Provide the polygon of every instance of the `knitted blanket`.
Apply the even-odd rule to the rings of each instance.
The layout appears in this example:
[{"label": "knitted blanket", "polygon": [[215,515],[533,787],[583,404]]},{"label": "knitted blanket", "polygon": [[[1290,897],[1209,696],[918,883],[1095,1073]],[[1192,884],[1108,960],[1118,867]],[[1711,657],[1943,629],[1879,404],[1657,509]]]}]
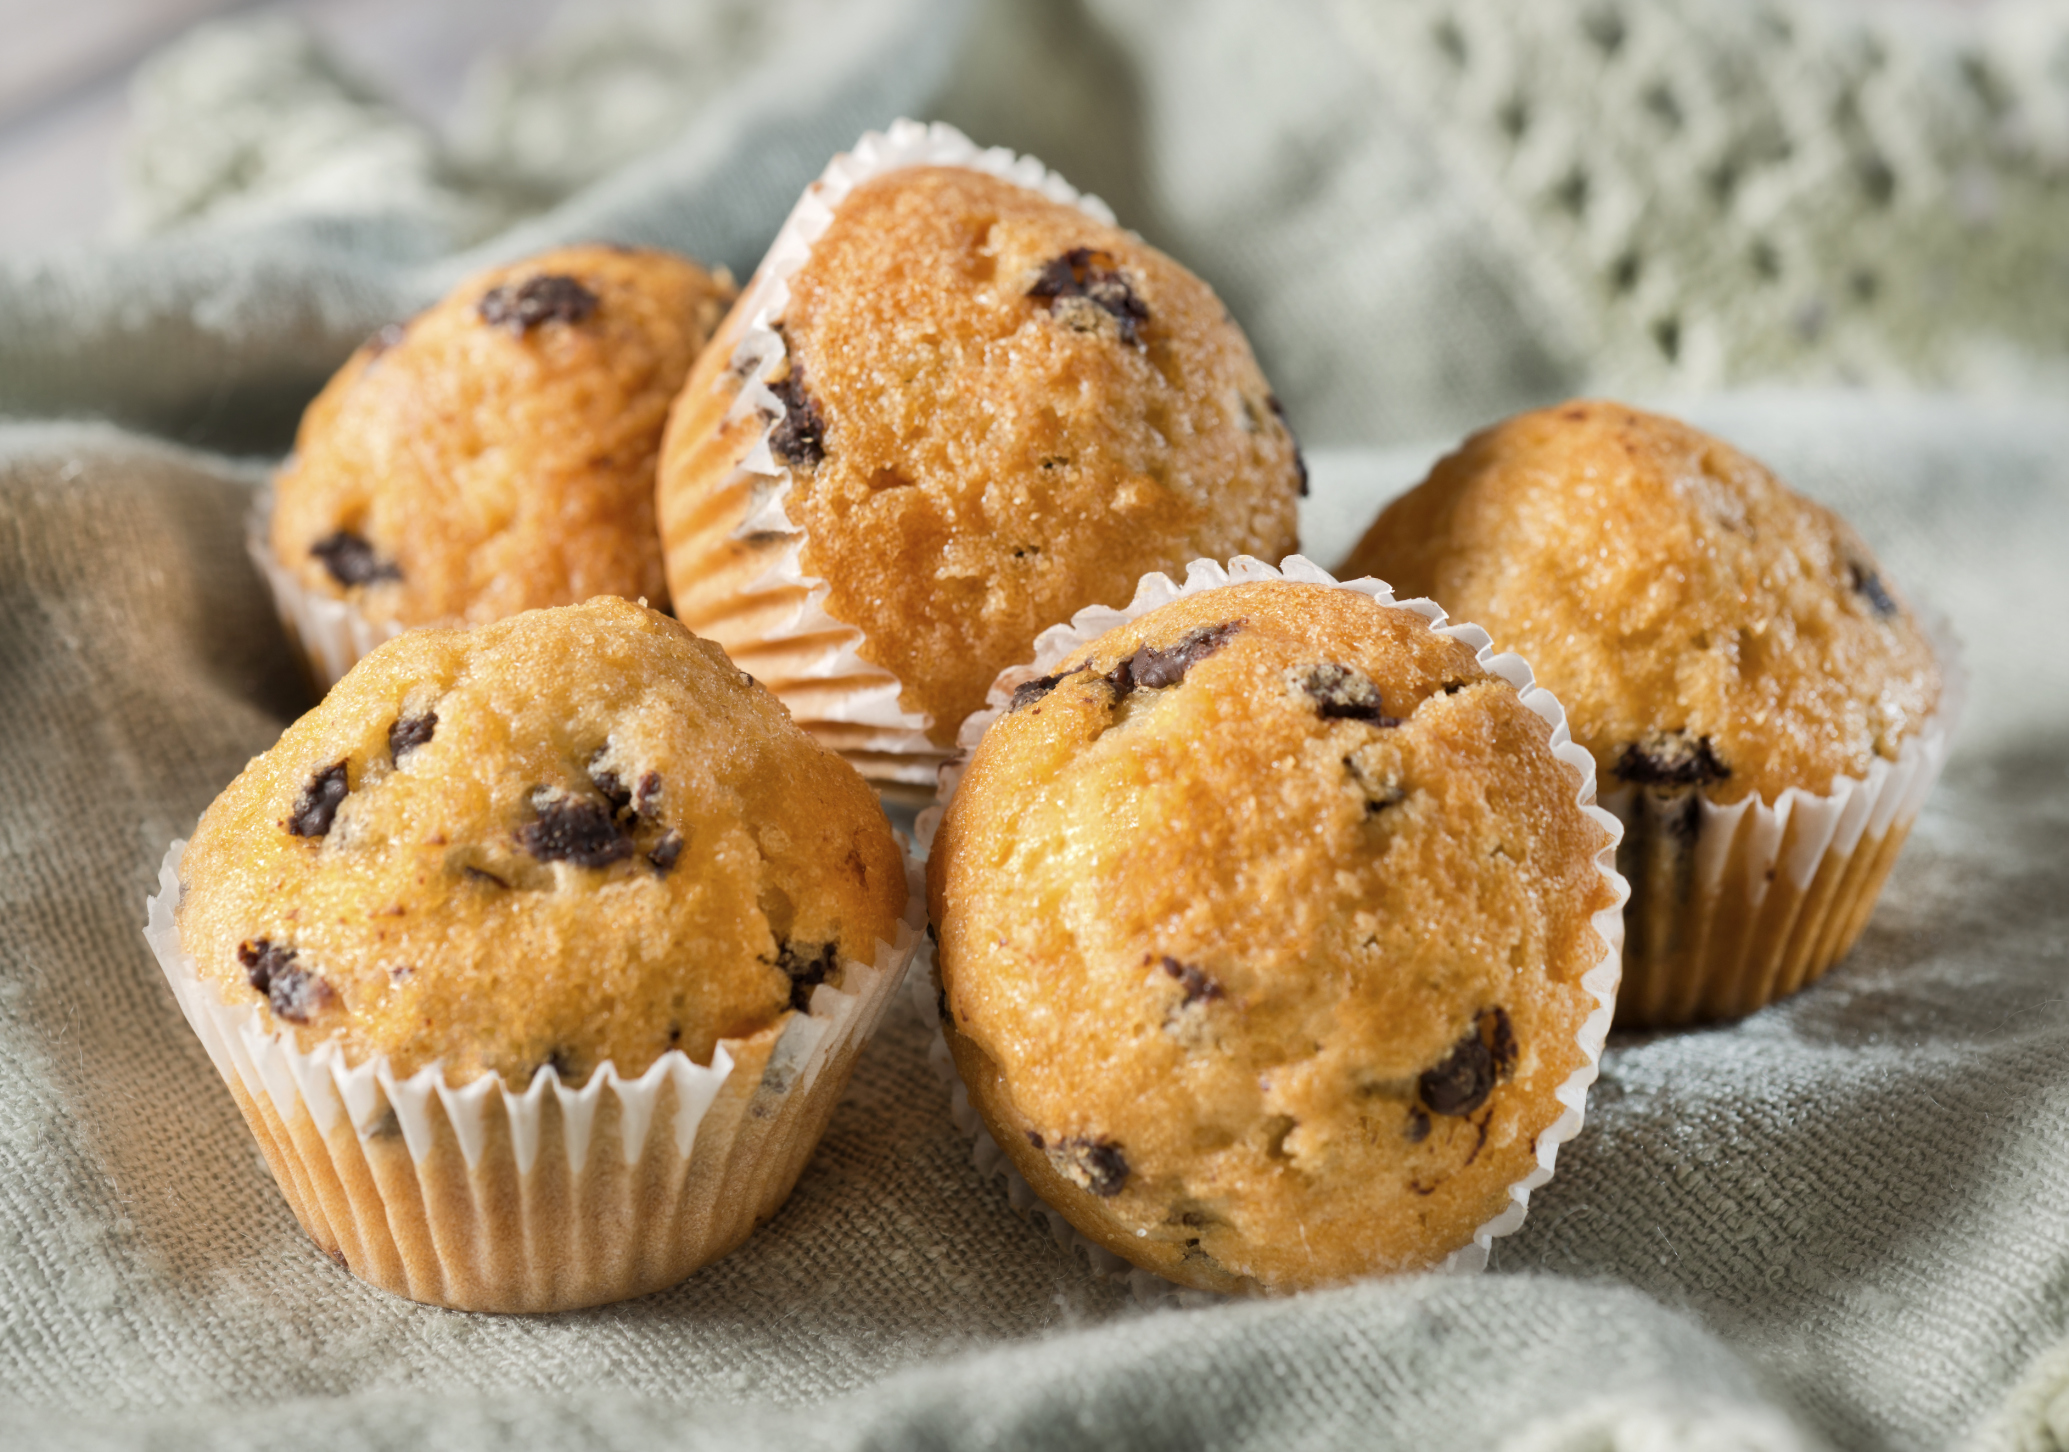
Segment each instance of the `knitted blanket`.
[{"label": "knitted blanket", "polygon": [[[2052,630],[2069,612],[2069,63],[2069,12],[2005,2],[1980,14],[1580,0],[1290,4],[908,0],[868,8],[785,4],[624,7],[485,75],[461,121],[434,136],[341,73],[303,33],[242,21],[186,40],[141,79],[126,241],[60,256],[0,259],[0,1441],[9,1447],[994,1447],[2043,1448],[2069,1444],[2069,664]],[[299,1231],[138,931],[163,848],[308,702],[241,539],[242,514],[308,398],[357,341],[486,261],[585,236],[671,246],[746,274],[796,193],[832,152],[900,113],[939,117],[1047,160],[1211,280],[1254,338],[1315,466],[1302,536],[1324,565],[1459,431],[1566,392],[1612,388],[1717,430],[1853,521],[1907,591],[1950,616],[1974,679],[1957,749],[1859,946],[1819,985],[1735,1025],[1613,1038],[1583,1131],[1484,1275],[1383,1280],[1274,1302],[1178,1305],[1099,1276],[974,1165],[916,1013],[894,1008],[791,1201],[738,1251],[666,1294],[590,1311],[529,1318],[462,1315],[394,1300],[338,1271]]]}]

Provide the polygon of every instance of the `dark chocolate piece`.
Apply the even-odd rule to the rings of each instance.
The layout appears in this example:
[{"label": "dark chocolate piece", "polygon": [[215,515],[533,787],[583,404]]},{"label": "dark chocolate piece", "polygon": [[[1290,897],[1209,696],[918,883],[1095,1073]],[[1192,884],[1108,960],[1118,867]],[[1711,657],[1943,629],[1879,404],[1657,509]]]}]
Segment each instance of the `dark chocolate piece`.
[{"label": "dark chocolate piece", "polygon": [[1878,616],[1886,619],[1897,614],[1899,608],[1880,580],[1878,573],[1857,563],[1848,563],[1852,588],[1865,598]]},{"label": "dark chocolate piece", "polygon": [[542,862],[566,860],[585,867],[601,868],[633,854],[634,841],[622,831],[605,804],[577,797],[539,792],[532,797],[538,816],[519,829],[518,840],[527,852]]},{"label": "dark chocolate piece", "polygon": [[330,1005],[336,996],[321,976],[295,965],[297,949],[274,944],[265,938],[243,942],[237,950],[238,961],[245,967],[248,983],[266,997],[274,1016],[295,1023],[307,1023],[313,1015]]},{"label": "dark chocolate piece", "polygon": [[1123,1189],[1130,1170],[1120,1145],[1114,1142],[1083,1137],[1075,1137],[1058,1141],[1045,1150],[1057,1173],[1098,1197],[1111,1198]]},{"label": "dark chocolate piece", "polygon": [[1331,661],[1295,668],[1294,677],[1301,690],[1316,702],[1318,714],[1325,719],[1344,719],[1361,721],[1383,728],[1398,727],[1402,720],[1385,715],[1379,689],[1363,672],[1353,667]]},{"label": "dark chocolate piece", "polygon": [[[1160,689],[1179,684],[1191,667],[1220,650],[1247,621],[1239,619],[1195,628],[1164,649],[1145,644],[1116,668],[1109,678],[1115,680],[1117,695],[1124,696],[1133,688]],[[1129,685],[1125,688],[1119,684],[1124,672]]]},{"label": "dark chocolate piece", "polygon": [[321,561],[336,582],[346,587],[361,586],[402,577],[400,567],[393,562],[380,559],[371,543],[359,534],[341,529],[315,542],[309,552]]},{"label": "dark chocolate piece", "polygon": [[836,964],[837,943],[804,945],[786,942],[780,947],[777,965],[791,980],[790,1005],[800,1011],[807,1009],[813,988],[824,982]]},{"label": "dark chocolate piece", "polygon": [[1432,1112],[1452,1116],[1467,1116],[1484,1104],[1496,1083],[1511,1076],[1519,1055],[1510,1020],[1503,1008],[1495,1007],[1477,1012],[1473,1025],[1438,1064],[1418,1077],[1418,1091],[1421,1103]]},{"label": "dark chocolate piece", "polygon": [[399,717],[391,726],[388,733],[388,743],[392,760],[399,762],[404,756],[422,746],[429,744],[433,738],[439,719],[435,711],[428,711],[422,715],[413,717]]},{"label": "dark chocolate piece", "polygon": [[1310,495],[1310,479],[1308,467],[1305,462],[1304,455],[1296,442],[1294,449],[1294,464],[1297,475],[1297,496],[1304,498]]},{"label": "dark chocolate piece", "polygon": [[1497,1006],[1484,1012],[1480,1017],[1491,1021],[1488,1026],[1488,1042],[1497,1078],[1507,1079],[1518,1063],[1519,1051],[1509,1016],[1503,1008]]},{"label": "dark chocolate piece", "polygon": [[634,794],[633,809],[636,816],[650,817],[655,816],[662,790],[662,780],[657,772],[649,771],[641,776]]},{"label": "dark chocolate piece", "polygon": [[489,326],[507,326],[519,336],[546,322],[580,323],[591,315],[601,300],[577,279],[567,275],[542,274],[515,285],[507,284],[491,289],[478,303],[478,316]]},{"label": "dark chocolate piece", "polygon": [[1008,715],[1042,699],[1054,689],[1071,672],[1060,672],[1055,674],[1026,681],[1014,689],[1008,709]]},{"label": "dark chocolate piece", "polygon": [[670,829],[647,855],[647,860],[658,870],[664,874],[670,871],[679,859],[684,846],[684,839],[679,831]]},{"label": "dark chocolate piece", "polygon": [[613,771],[592,769],[590,773],[591,782],[610,805],[615,814],[624,814],[629,810],[632,800],[632,791],[625,787],[620,777]]},{"label": "dark chocolate piece", "polygon": [[1386,808],[1405,800],[1408,792],[1392,777],[1376,778],[1369,775],[1353,756],[1345,756],[1342,762],[1365,798],[1367,817],[1376,816]]},{"label": "dark chocolate piece", "polygon": [[1110,253],[1090,248],[1076,248],[1044,265],[1026,296],[1053,302],[1060,299],[1085,298],[1115,319],[1121,340],[1131,345],[1139,344],[1141,327],[1149,321],[1150,313]]},{"label": "dark chocolate piece", "polygon": [[1224,996],[1221,986],[1199,968],[1182,962],[1170,956],[1163,956],[1160,963],[1166,974],[1179,981],[1182,988],[1182,1006],[1189,1007],[1199,1002],[1216,1000]]},{"label": "dark chocolate piece", "polygon": [[329,832],[338,808],[348,794],[347,761],[341,761],[316,771],[298,795],[286,828],[292,835],[321,837]]},{"label": "dark chocolate piece", "polygon": [[1684,730],[1653,732],[1643,743],[1627,743],[1616,762],[1615,774],[1625,782],[1646,786],[1700,786],[1729,778],[1731,769],[1717,757],[1707,735],[1691,739]]},{"label": "dark chocolate piece", "polygon": [[825,458],[825,422],[815,402],[806,391],[802,363],[793,355],[786,377],[767,385],[785,411],[770,433],[769,444],[772,451],[792,466],[801,468],[815,466]]},{"label": "dark chocolate piece", "polygon": [[1439,1064],[1418,1076],[1418,1091],[1422,1101],[1432,1112],[1453,1116],[1467,1115],[1484,1103],[1494,1086],[1496,1077],[1492,1055],[1477,1026],[1459,1040]]},{"label": "dark chocolate piece", "polygon": [[1408,1110],[1407,1119],[1404,1129],[1404,1135],[1410,1143],[1420,1143],[1428,1136],[1431,1126],[1428,1112],[1419,1104],[1411,1104]]}]

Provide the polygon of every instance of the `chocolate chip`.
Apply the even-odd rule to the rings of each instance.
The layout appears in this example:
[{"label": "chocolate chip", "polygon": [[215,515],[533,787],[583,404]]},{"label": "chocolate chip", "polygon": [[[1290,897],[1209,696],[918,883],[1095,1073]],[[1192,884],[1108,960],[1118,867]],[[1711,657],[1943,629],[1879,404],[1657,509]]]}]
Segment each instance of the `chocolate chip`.
[{"label": "chocolate chip", "polygon": [[1374,682],[1357,668],[1333,662],[1326,662],[1290,669],[1287,677],[1315,702],[1321,718],[1355,720],[1386,728],[1400,726],[1402,719],[1385,716],[1380,693]]},{"label": "chocolate chip", "polygon": [[1303,453],[1296,443],[1293,452],[1293,461],[1297,476],[1297,493],[1299,497],[1308,497],[1310,492],[1310,477]]},{"label": "chocolate chip", "polygon": [[1899,608],[1880,581],[1878,573],[1859,564],[1850,562],[1849,567],[1852,589],[1864,597],[1879,617],[1888,618],[1897,615]]},{"label": "chocolate chip", "polygon": [[1485,1102],[1495,1083],[1493,1056],[1476,1028],[1462,1037],[1439,1064],[1418,1076],[1418,1091],[1423,1103],[1434,1113],[1455,1116],[1467,1115]]},{"label": "chocolate chip", "polygon": [[670,829],[647,855],[647,859],[656,869],[665,874],[671,870],[678,860],[684,846],[684,839],[679,831]]},{"label": "chocolate chip", "polygon": [[402,577],[400,568],[393,562],[380,559],[369,541],[354,532],[340,529],[310,545],[310,554],[319,559],[336,582],[346,587],[359,586]]},{"label": "chocolate chip", "polygon": [[1701,786],[1729,778],[1730,770],[1716,755],[1707,735],[1691,739],[1684,730],[1652,732],[1643,742],[1626,744],[1618,759],[1614,773],[1626,782],[1648,786]]},{"label": "chocolate chip", "polygon": [[[1116,673],[1125,671],[1131,688],[1160,689],[1179,684],[1192,666],[1219,651],[1247,621],[1239,619],[1192,629],[1167,648],[1161,649],[1145,644],[1116,668]],[[1127,694],[1116,682],[1117,694]]]},{"label": "chocolate chip", "polygon": [[1480,1108],[1497,1082],[1511,1075],[1519,1054],[1510,1021],[1504,1009],[1497,1007],[1476,1013],[1474,1024],[1439,1064],[1418,1076],[1420,1102],[1433,1112],[1450,1116],[1465,1116]]},{"label": "chocolate chip", "polygon": [[1408,792],[1393,777],[1377,777],[1368,772],[1354,757],[1346,756],[1342,762],[1365,798],[1366,817],[1376,816],[1386,808],[1404,801]]},{"label": "chocolate chip", "polygon": [[532,277],[520,284],[498,286],[483,296],[477,308],[481,320],[491,326],[508,326],[513,333],[520,335],[545,322],[581,323],[595,311],[601,299],[572,276],[547,274]]},{"label": "chocolate chip", "polygon": [[348,794],[347,761],[341,761],[316,771],[298,795],[286,828],[292,835],[322,837],[330,831],[337,809]]},{"label": "chocolate chip", "polygon": [[407,331],[406,324],[392,322],[383,326],[370,336],[364,346],[370,361],[397,346],[404,341]]},{"label": "chocolate chip", "polygon": [[577,797],[541,792],[533,794],[536,818],[519,829],[518,840],[525,850],[542,862],[566,860],[591,869],[603,867],[627,857],[635,850],[632,839],[623,833],[605,804]]},{"label": "chocolate chip", "polygon": [[791,980],[790,1004],[793,1009],[803,1010],[807,1009],[813,988],[824,982],[836,963],[837,943],[807,945],[785,942],[779,950],[777,965]]},{"label": "chocolate chip", "polygon": [[[563,1082],[572,1085],[578,1082],[579,1057],[575,1051],[564,1046],[556,1046],[546,1057],[540,1068],[552,1068]],[[586,1078],[586,1074],[580,1074],[580,1078]]]},{"label": "chocolate chip", "polygon": [[1163,956],[1160,964],[1167,975],[1179,981],[1182,988],[1182,1005],[1188,1007],[1200,1002],[1220,999],[1224,995],[1221,986],[1199,968],[1182,962],[1170,956]]},{"label": "chocolate chip", "polygon": [[335,1001],[335,994],[324,980],[314,973],[295,965],[297,949],[276,945],[266,938],[243,942],[237,950],[238,961],[245,967],[247,979],[251,986],[265,995],[274,1016],[295,1023],[303,1023]]},{"label": "chocolate chip", "polygon": [[816,404],[806,390],[802,362],[792,355],[787,376],[767,386],[785,410],[768,437],[771,450],[793,467],[814,467],[825,458],[825,422]]},{"label": "chocolate chip", "polygon": [[1511,1074],[1518,1061],[1519,1051],[1509,1016],[1503,1008],[1497,1006],[1484,1012],[1480,1017],[1489,1021],[1487,1036],[1489,1048],[1497,1077],[1505,1079]]},{"label": "chocolate chip", "polygon": [[1037,1149],[1045,1148],[1043,1136],[1035,1131],[1026,1131],[1026,1138],[1030,1145]]},{"label": "chocolate chip", "polygon": [[1110,254],[1092,248],[1076,248],[1044,265],[1026,296],[1053,302],[1076,298],[1086,299],[1115,319],[1121,340],[1132,345],[1140,342],[1140,328],[1150,320],[1150,313]]},{"label": "chocolate chip", "polygon": [[1406,1123],[1404,1127],[1404,1134],[1409,1143],[1420,1143],[1428,1136],[1431,1126],[1428,1113],[1420,1104],[1411,1104],[1408,1110]]},{"label": "chocolate chip", "polygon": [[615,815],[627,812],[632,802],[632,792],[624,786],[621,778],[613,771],[592,769],[590,773],[591,782],[611,806]]},{"label": "chocolate chip", "polygon": [[1008,715],[1045,698],[1070,672],[1060,672],[1051,675],[1027,681],[1015,688],[1008,709]]},{"label": "chocolate chip", "polygon": [[436,711],[412,717],[399,717],[391,726],[388,733],[388,742],[391,759],[398,762],[409,753],[431,741],[439,721]]},{"label": "chocolate chip", "polygon": [[1114,1142],[1080,1137],[1058,1140],[1045,1151],[1057,1172],[1073,1183],[1099,1197],[1110,1198],[1120,1193],[1131,1171],[1120,1145]]},{"label": "chocolate chip", "polygon": [[652,817],[657,809],[662,790],[662,780],[657,772],[649,771],[641,776],[634,795],[633,808],[635,815],[642,817]]}]

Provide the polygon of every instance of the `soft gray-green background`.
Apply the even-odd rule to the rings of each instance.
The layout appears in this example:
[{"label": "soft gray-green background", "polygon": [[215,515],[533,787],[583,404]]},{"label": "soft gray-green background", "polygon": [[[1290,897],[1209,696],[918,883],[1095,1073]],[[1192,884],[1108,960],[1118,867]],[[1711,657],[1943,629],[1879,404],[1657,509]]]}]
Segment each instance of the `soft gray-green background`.
[{"label": "soft gray-green background", "polygon": [[[995,0],[693,6],[655,2],[562,23],[537,50],[484,73],[448,131],[432,135],[275,22],[195,35],[140,76],[121,245],[0,259],[0,1067],[0,1440],[10,1446],[1483,1447],[1514,1449],[2056,1447],[2069,1426],[2069,650],[2069,15],[2056,3],[1952,7],[1404,0],[1286,3]],[[339,1273],[299,1233],[141,943],[142,900],[165,844],[306,703],[238,535],[247,496],[309,395],[356,341],[485,260],[592,236],[672,245],[746,273],[802,183],[861,130],[906,112],[1045,157],[1213,281],[1246,327],[1315,457],[1308,551],[1328,564],[1447,439],[1512,409],[1589,388],[1664,402],[1753,450],[1860,525],[1892,576],[1954,617],[1977,678],[1958,752],[1858,950],[1818,988],[1734,1026],[1616,1041],[1582,1135],[1486,1277],[1372,1284],[1269,1304],[1144,1308],[1019,1218],[970,1164],[913,1017],[893,1015],[790,1204],[740,1252],[664,1296],[556,1318],[476,1318],[392,1301]]]}]

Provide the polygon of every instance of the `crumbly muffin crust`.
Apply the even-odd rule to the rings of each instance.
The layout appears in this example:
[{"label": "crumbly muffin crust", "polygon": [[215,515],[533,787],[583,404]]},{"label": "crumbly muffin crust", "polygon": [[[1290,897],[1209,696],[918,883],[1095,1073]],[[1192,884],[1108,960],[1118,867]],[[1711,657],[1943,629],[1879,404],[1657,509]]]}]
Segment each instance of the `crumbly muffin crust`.
[{"label": "crumbly muffin crust", "polygon": [[[1094,602],[1124,603],[1142,572],[1246,552],[1274,562],[1296,546],[1295,502],[1304,476],[1297,448],[1243,336],[1208,286],[1138,238],[1034,192],[976,171],[947,167],[900,170],[855,186],[794,276],[781,322],[790,370],[772,385],[786,411],[770,442],[795,479],[784,511],[805,536],[801,568],[830,585],[829,613],[863,632],[862,656],[898,677],[904,709],[929,716],[932,741],[945,748],[1000,670],[1027,656],[1036,633]],[[662,469],[663,515],[694,519],[696,481],[672,474],[673,436]],[[670,524],[670,573],[680,592],[709,564],[702,546],[678,554]],[[727,361],[709,357],[689,387],[712,387]]]},{"label": "crumbly muffin crust", "polygon": [[368,619],[412,625],[482,623],[536,607],[570,604],[603,592],[667,603],[653,495],[656,460],[669,405],[734,293],[730,282],[667,252],[587,245],[564,248],[477,275],[411,322],[385,328],[357,351],[305,412],[294,454],[276,479],[271,538],[275,556],[311,592],[350,600]]},{"label": "crumbly muffin crust", "polygon": [[1574,737],[1592,752],[1606,781],[1662,788],[1698,787],[1724,805],[1756,792],[1770,804],[1792,785],[1823,794],[1838,773],[1861,777],[1875,756],[1890,758],[1938,705],[1941,683],[1930,644],[1914,613],[1855,532],[1828,509],[1795,495],[1755,460],[1689,425],[1606,401],[1579,401],[1509,419],[1474,436],[1379,516],[1342,569],[1387,580],[1399,597],[1427,596],[1524,656],[1565,707]]},{"label": "crumbly muffin crust", "polygon": [[1136,1263],[1202,1289],[1284,1291],[1438,1263],[1496,1213],[1534,1162],[1535,1138],[1563,1112],[1553,1093],[1584,1060],[1577,1033],[1596,1002],[1579,980],[1607,951],[1590,920],[1615,899],[1595,860],[1609,837],[1575,802],[1578,780],[1551,752],[1548,726],[1466,649],[1411,613],[1351,592],[1294,583],[1253,583],[1187,596],[1105,635],[1020,692],[979,745],[943,818],[928,868],[947,1038],[974,1102],[1017,1167],[1083,1233]]},{"label": "crumbly muffin crust", "polygon": [[606,1060],[633,1076],[673,1047],[706,1064],[718,1039],[754,1034],[840,974],[845,960],[874,961],[876,942],[892,940],[907,897],[901,854],[872,792],[852,769],[796,728],[777,701],[673,620],[609,597],[467,630],[413,631],[377,649],[234,781],[204,814],[182,860],[181,939],[207,980],[259,1002],[307,1048],[335,1034],[352,1062],[385,1053],[399,1075],[442,1060],[450,1084],[492,1072],[520,1091],[548,1063],[576,1083]]}]

